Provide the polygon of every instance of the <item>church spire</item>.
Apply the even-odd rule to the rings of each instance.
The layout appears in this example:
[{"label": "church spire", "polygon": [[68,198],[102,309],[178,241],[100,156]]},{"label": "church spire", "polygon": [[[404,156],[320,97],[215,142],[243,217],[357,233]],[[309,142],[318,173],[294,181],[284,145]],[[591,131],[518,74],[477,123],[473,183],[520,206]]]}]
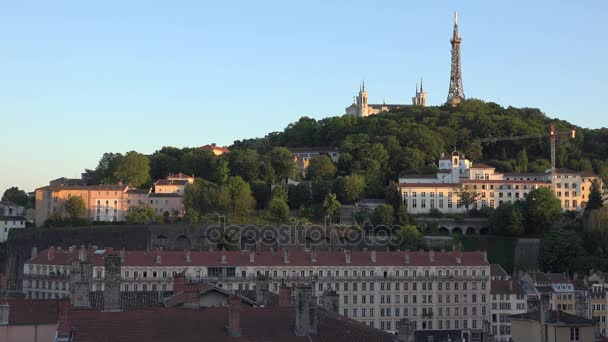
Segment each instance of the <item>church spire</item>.
[{"label": "church spire", "polygon": [[421,77],[420,88],[420,93],[424,92],[423,91],[423,86],[422,79]]},{"label": "church spire", "polygon": [[365,81],[363,77],[362,86],[362,90],[365,91]]}]

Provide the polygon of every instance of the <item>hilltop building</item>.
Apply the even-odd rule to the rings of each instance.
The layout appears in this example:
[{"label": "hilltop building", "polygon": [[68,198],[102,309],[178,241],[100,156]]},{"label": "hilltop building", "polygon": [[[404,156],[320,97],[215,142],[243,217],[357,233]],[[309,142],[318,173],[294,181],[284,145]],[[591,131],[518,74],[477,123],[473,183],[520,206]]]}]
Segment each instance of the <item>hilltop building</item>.
[{"label": "hilltop building", "polygon": [[[439,159],[438,173],[425,175],[413,174],[404,174],[399,177],[399,186],[404,203],[409,213],[416,214],[428,213],[432,209],[437,209],[444,213],[464,213],[467,209],[459,203],[458,192],[464,190],[476,191],[479,195],[470,208],[496,207],[502,203],[523,200],[528,192],[541,187],[551,187],[551,173],[549,169],[544,173],[498,173],[493,166],[482,164],[474,164],[458,151],[453,151],[450,156],[442,154]],[[556,169],[556,195],[560,200],[563,210],[583,210],[588,199],[592,182],[600,177],[590,172],[584,171],[580,172],[564,169]]]},{"label": "hilltop building", "polygon": [[229,153],[230,151],[229,149],[225,147],[217,146],[216,143],[211,143],[213,144],[208,144],[200,147],[200,149],[208,150],[212,152],[216,155],[221,155],[225,153]]},{"label": "hilltop building", "polygon": [[8,201],[0,201],[0,242],[7,241],[9,233],[11,229],[21,229],[25,228],[27,220],[25,216],[25,208],[23,207]]},{"label": "hilltop building", "polygon": [[[345,109],[347,115],[351,115],[359,117],[365,117],[387,111],[403,108],[409,106],[406,104],[388,104],[384,103],[380,104],[369,104],[368,99],[369,95],[365,87],[365,82],[363,81],[358,94],[354,99],[353,103]],[[424,97],[419,93],[417,88],[416,96],[413,99],[414,104],[417,104],[416,101],[420,96],[420,100],[424,99],[424,103],[426,103],[426,93],[424,93]]]}]

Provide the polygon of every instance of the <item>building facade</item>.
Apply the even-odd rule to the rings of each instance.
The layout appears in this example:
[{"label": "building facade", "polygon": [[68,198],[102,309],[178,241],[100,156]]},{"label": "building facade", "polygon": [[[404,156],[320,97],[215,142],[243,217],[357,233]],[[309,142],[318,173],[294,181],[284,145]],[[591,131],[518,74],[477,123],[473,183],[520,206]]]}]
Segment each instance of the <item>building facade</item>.
[{"label": "building facade", "polygon": [[[410,213],[415,214],[427,213],[432,209],[436,209],[444,213],[463,213],[467,210],[460,202],[458,193],[464,190],[477,193],[476,201],[468,208],[496,207],[503,203],[523,200],[530,191],[543,187],[551,187],[551,175],[550,170],[542,174],[532,173],[501,173],[496,171],[494,167],[483,164],[474,164],[463,155],[454,150],[450,156],[442,155],[439,160],[439,166],[437,174],[425,175],[400,175],[399,180],[399,186],[404,203]],[[588,172],[578,172],[562,169],[558,169],[556,173],[556,186],[555,193],[561,203],[563,210],[583,210],[589,195],[591,184],[594,180],[600,180],[597,176]]]},{"label": "building facade", "polygon": [[[369,95],[365,88],[365,84],[364,81],[360,87],[358,95],[354,97],[353,103],[345,109],[345,114],[360,117],[365,117],[383,112],[387,112],[393,110],[410,106],[405,104],[388,104],[384,103],[380,104],[368,104]],[[425,106],[427,94],[422,91],[422,84],[419,92],[416,88],[416,94],[412,99],[413,105],[418,105]]]},{"label": "building facade", "polygon": [[[254,290],[258,274],[268,277],[269,291],[277,293],[281,284],[295,286],[304,282],[313,284],[313,294],[319,297],[327,290],[335,290],[339,297],[338,304],[340,314],[380,329],[391,332],[397,331],[397,322],[404,318],[411,319],[416,330],[464,330],[471,336],[481,336],[484,324],[490,320],[490,268],[485,252],[324,252],[306,251],[288,252],[170,251],[126,251],[116,252],[122,259],[120,285],[122,291],[173,291],[173,276],[184,273],[188,282],[212,282],[228,290]],[[101,250],[87,254],[92,264],[91,291],[104,291],[105,269],[103,258],[110,251]],[[26,261],[24,268],[24,291],[31,291],[29,274],[34,270],[50,271],[48,252],[42,251],[39,257]],[[51,265],[53,270],[69,270],[69,264],[76,259],[76,250],[71,250],[72,257]]]},{"label": "building facade", "polygon": [[513,315],[527,312],[527,298],[518,281],[512,279],[506,280],[498,280],[491,280],[491,318],[492,334],[494,337],[494,341],[507,342],[512,340],[510,316]]}]

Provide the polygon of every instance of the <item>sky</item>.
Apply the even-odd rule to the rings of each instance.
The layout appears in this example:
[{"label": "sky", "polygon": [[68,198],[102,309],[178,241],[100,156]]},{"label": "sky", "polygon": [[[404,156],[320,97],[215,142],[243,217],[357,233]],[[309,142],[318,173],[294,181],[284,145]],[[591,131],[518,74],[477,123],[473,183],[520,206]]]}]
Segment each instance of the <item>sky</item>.
[{"label": "sky", "polygon": [[414,1],[316,1],[201,1],[108,0],[102,1],[16,1],[0,0],[0,192],[13,185],[31,192],[58,177],[79,177],[84,168],[94,168],[104,152],[153,152],[163,146],[200,146],[208,143],[231,144],[234,140],[261,136],[280,129],[304,115],[319,119],[344,113],[344,108],[351,104],[363,77],[372,103],[410,103],[418,82],[422,77],[429,104],[438,105],[446,101],[450,70],[450,43],[455,9],[459,14],[464,95],[509,106],[541,108],[548,116],[563,119],[584,127],[596,128],[608,126],[606,113],[608,10],[607,1],[454,1],[436,0]]}]

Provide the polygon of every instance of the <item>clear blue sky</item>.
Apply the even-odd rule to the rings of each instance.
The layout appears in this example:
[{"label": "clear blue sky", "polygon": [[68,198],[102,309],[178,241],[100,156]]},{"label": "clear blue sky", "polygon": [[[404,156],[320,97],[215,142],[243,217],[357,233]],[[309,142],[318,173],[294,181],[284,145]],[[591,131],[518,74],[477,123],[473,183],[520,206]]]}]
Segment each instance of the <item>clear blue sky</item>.
[{"label": "clear blue sky", "polygon": [[136,150],[148,154],[163,146],[195,146],[213,142],[229,144],[236,139],[260,136],[280,129],[304,115],[319,118],[344,113],[364,76],[371,102],[410,103],[416,83],[422,76],[430,105],[445,102],[448,87],[453,9],[459,11],[465,95],[506,105],[539,107],[550,116],[565,119],[585,127],[608,126],[606,120],[608,8],[607,1],[302,1],[50,1],[34,1],[2,1],[0,7],[0,139],[2,154],[0,166],[0,192],[13,184],[30,191],[60,176],[77,177],[85,167],[94,168],[103,152]]}]

